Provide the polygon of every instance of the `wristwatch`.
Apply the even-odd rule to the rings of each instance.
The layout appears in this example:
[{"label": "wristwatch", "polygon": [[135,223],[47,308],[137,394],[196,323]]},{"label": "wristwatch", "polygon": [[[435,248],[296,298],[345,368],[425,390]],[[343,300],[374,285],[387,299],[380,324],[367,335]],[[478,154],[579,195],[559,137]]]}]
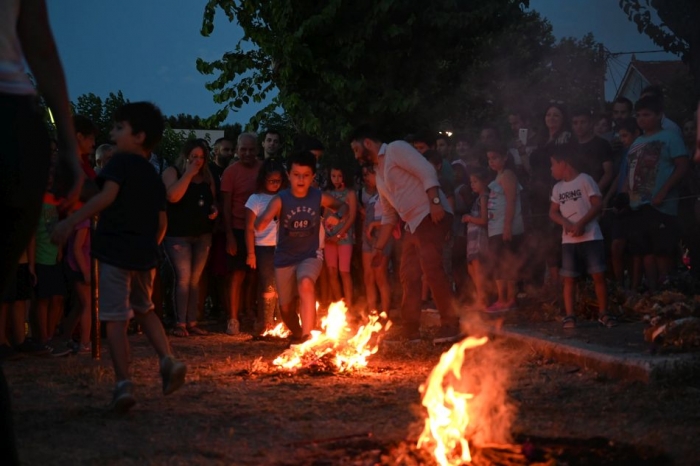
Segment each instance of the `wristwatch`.
[{"label": "wristwatch", "polygon": [[435,205],[439,205],[440,203],[440,198],[436,196],[432,199],[432,203]]}]

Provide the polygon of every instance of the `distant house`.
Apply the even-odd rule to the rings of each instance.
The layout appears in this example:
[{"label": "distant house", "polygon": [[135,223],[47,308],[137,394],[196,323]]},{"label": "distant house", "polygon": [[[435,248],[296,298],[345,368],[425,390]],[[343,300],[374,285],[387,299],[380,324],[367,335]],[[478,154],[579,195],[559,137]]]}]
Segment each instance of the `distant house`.
[{"label": "distant house", "polygon": [[642,90],[649,85],[660,85],[665,88],[680,77],[688,76],[689,70],[687,66],[681,60],[673,61],[640,61],[633,56],[621,82],[615,97],[625,97],[634,102],[638,100]]}]

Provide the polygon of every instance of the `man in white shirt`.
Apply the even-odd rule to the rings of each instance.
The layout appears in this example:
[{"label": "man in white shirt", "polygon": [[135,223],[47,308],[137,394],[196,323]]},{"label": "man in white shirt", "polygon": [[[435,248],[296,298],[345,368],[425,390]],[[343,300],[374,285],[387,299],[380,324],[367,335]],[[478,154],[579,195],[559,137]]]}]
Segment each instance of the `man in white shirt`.
[{"label": "man in white shirt", "polygon": [[418,151],[405,141],[395,141],[385,145],[376,131],[367,125],[356,129],[351,138],[351,147],[360,165],[375,165],[377,186],[383,211],[382,224],[375,248],[375,259],[379,258],[394,229],[395,224],[400,220],[405,222],[400,275],[404,296],[402,312],[403,330],[401,338],[413,342],[420,341],[421,289],[421,276],[426,276],[441,317],[441,328],[433,343],[449,343],[461,339],[458,322],[454,307],[454,294],[442,263],[443,246],[452,223],[452,210],[439,187],[438,177],[434,168]]}]

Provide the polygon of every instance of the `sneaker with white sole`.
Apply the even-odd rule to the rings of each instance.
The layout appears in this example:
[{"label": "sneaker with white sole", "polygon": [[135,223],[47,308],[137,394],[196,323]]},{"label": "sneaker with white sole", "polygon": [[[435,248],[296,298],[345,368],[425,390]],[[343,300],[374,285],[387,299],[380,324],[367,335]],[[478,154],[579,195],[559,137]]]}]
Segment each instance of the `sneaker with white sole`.
[{"label": "sneaker with white sole", "polygon": [[240,324],[238,320],[236,319],[229,319],[227,322],[227,328],[225,333],[228,335],[236,335],[240,334]]},{"label": "sneaker with white sole", "polygon": [[123,380],[118,382],[114,390],[113,397],[108,409],[116,414],[122,415],[128,412],[136,403],[133,393],[133,383],[129,380]]},{"label": "sneaker with white sole", "polygon": [[442,325],[437,334],[433,340],[434,345],[435,344],[454,343],[463,339],[465,335],[460,331],[458,326],[450,325]]},{"label": "sneaker with white sole", "polygon": [[160,369],[163,385],[163,394],[168,395],[176,391],[184,385],[187,369],[185,365],[171,356],[166,356],[161,360]]}]

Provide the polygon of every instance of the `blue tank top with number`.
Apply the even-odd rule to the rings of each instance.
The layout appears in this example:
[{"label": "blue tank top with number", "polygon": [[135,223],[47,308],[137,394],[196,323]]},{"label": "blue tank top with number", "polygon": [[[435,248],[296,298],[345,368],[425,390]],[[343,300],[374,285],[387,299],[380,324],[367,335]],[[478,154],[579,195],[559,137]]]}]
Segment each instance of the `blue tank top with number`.
[{"label": "blue tank top with number", "polygon": [[319,257],[319,231],[321,223],[321,201],[322,195],[319,189],[311,187],[305,197],[297,198],[287,189],[280,191],[279,196],[282,203],[278,231],[278,240],[275,252],[274,261],[274,267],[285,267],[297,264],[306,259]]}]

